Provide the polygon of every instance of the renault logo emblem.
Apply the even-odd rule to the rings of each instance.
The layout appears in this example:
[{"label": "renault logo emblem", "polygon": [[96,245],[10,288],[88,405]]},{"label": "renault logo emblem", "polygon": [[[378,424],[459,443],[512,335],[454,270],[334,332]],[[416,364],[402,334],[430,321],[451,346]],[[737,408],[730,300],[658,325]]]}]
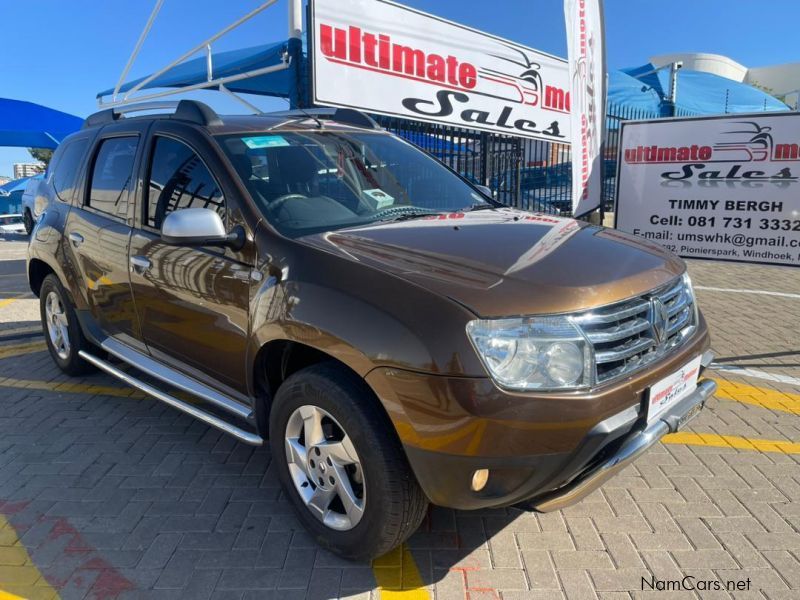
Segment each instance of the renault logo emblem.
[{"label": "renault logo emblem", "polygon": [[662,346],[666,341],[669,320],[669,316],[667,308],[659,298],[653,298],[651,301],[651,318],[654,340],[658,346]]}]

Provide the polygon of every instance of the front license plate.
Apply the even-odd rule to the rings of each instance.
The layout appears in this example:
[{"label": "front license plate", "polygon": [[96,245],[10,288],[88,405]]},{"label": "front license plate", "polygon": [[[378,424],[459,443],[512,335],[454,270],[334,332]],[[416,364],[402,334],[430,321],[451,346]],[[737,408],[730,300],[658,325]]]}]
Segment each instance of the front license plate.
[{"label": "front license plate", "polygon": [[663,379],[650,388],[648,412],[648,423],[656,419],[696,389],[698,377],[702,356],[698,356],[679,370]]}]

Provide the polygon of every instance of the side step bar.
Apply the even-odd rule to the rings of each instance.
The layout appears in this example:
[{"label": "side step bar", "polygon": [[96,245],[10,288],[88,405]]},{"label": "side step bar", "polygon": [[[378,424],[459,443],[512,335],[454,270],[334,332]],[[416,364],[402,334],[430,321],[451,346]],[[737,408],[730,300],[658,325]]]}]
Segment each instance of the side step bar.
[{"label": "side step bar", "polygon": [[105,361],[93,355],[81,350],[79,356],[93,365],[129,385],[159,400],[164,403],[185,413],[217,429],[234,437],[244,443],[256,446],[262,445],[264,441],[260,436],[236,426],[212,414],[191,405],[117,368]]},{"label": "side step bar", "polygon": [[253,418],[251,409],[235,401],[205,385],[173,369],[160,364],[148,356],[131,348],[112,338],[108,338],[101,343],[101,348],[112,355],[140,371],[169,385],[216,406],[242,419],[248,420]]}]

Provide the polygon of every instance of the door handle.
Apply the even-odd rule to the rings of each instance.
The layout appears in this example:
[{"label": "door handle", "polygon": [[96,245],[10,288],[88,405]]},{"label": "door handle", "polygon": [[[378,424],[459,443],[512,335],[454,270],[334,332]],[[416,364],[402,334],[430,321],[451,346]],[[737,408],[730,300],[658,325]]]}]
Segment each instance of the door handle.
[{"label": "door handle", "polygon": [[84,237],[80,234],[76,232],[70,232],[68,237],[73,246],[76,247],[80,246],[84,241]]},{"label": "door handle", "polygon": [[148,271],[151,266],[151,261],[145,257],[141,256],[131,256],[129,260],[131,265],[132,271],[138,274],[143,274]]}]

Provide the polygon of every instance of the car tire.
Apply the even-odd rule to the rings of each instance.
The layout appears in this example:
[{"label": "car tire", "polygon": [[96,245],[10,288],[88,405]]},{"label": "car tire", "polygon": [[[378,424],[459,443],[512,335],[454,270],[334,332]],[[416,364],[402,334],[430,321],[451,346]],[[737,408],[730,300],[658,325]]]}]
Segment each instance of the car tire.
[{"label": "car tire", "polygon": [[[295,372],[281,385],[275,396],[270,415],[270,447],[280,481],[302,523],[321,546],[350,560],[367,561],[384,554],[402,543],[417,529],[427,511],[428,501],[415,479],[398,438],[386,414],[362,379],[333,363],[320,363]],[[301,457],[305,449],[305,463]]]},{"label": "car tire", "polygon": [[30,209],[25,209],[23,217],[23,221],[24,225],[27,235],[31,235],[35,224],[34,223]]},{"label": "car tire", "polygon": [[82,331],[73,306],[65,290],[56,275],[50,273],[44,279],[40,289],[40,314],[46,343],[51,356],[59,368],[65,373],[72,376],[84,374],[93,371],[94,367],[79,356],[79,351],[89,349],[89,344]]}]

